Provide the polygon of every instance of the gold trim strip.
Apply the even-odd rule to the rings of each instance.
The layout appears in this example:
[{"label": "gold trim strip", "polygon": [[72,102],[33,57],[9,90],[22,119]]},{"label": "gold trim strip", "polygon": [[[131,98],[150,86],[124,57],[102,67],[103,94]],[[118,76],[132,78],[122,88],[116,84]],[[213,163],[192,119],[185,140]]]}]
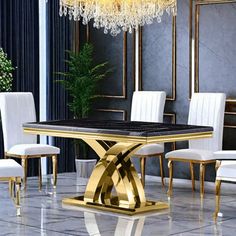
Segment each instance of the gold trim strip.
[{"label": "gold trim strip", "polygon": [[171,157],[167,159],[170,161],[176,161],[189,163],[190,162],[197,164],[202,164],[200,163],[205,164],[211,164],[216,162],[216,160],[210,160],[206,161],[198,160],[189,159],[179,158],[171,158]]},{"label": "gold trim strip", "polygon": [[169,204],[165,202],[158,202],[150,201],[146,201],[146,206],[144,206],[140,208],[131,209],[127,208],[122,208],[109,205],[101,205],[94,203],[87,203],[83,200],[83,196],[79,196],[79,197],[70,198],[66,198],[62,200],[62,204],[65,205],[77,206],[82,207],[94,209],[99,210],[103,212],[105,211],[132,216],[142,214],[149,212],[158,211],[156,212],[163,211],[169,208]]},{"label": "gold trim strip", "polygon": [[119,109],[121,110],[117,109],[96,109],[96,111],[103,112],[107,112],[122,113],[123,115],[123,121],[127,120],[127,111],[125,110]]},{"label": "gold trim strip", "polygon": [[212,131],[206,132],[195,133],[179,134],[167,135],[150,137],[128,136],[121,135],[107,134],[90,133],[82,132],[71,131],[67,131],[48,129],[29,128],[25,127],[23,132],[30,134],[34,134],[50,136],[69,138],[88,139],[98,140],[113,141],[118,142],[116,141],[121,141],[139,143],[161,143],[178,141],[182,141],[194,139],[208,138],[212,137]]},{"label": "gold trim strip", "polygon": [[204,5],[219,4],[235,3],[236,1],[236,0],[196,0],[195,3],[197,5]]}]

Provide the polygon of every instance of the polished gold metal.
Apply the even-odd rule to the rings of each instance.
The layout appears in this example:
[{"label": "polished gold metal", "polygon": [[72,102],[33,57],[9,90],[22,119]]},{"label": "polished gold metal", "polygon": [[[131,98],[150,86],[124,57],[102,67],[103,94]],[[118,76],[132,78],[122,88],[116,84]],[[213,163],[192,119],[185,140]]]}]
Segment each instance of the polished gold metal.
[{"label": "polished gold metal", "polygon": [[145,186],[145,174],[146,162],[146,158],[145,157],[141,157],[140,159],[140,163],[141,177],[141,181],[143,185],[144,188]]},{"label": "polished gold metal", "polygon": [[[164,157],[163,153],[156,153],[158,154],[146,155],[137,155],[136,153],[135,157],[143,159],[144,158],[155,157],[159,158],[160,166],[160,172],[162,184],[163,188],[165,186],[164,179],[163,162]],[[140,160],[141,178],[143,185],[144,187],[145,185],[145,166],[146,160]],[[171,117],[171,123],[174,124],[176,123],[176,114],[174,113],[164,113],[164,117]],[[177,149],[176,148],[176,142],[173,142],[172,149],[173,150]]]},{"label": "polished gold metal", "polygon": [[57,167],[58,169],[57,160],[57,155],[53,155],[52,157],[53,167],[53,187],[56,188],[57,182],[57,170],[58,172]]},{"label": "polished gold metal", "polygon": [[78,138],[86,142],[98,155],[100,159],[94,169],[88,182],[84,196],[71,198],[63,199],[63,203],[72,205],[89,207],[107,211],[109,211],[131,215],[138,214],[150,211],[155,211],[168,208],[169,205],[167,203],[148,201],[146,199],[143,186],[135,169],[130,159],[138,150],[148,143],[155,143],[168,141],[172,142],[178,140],[183,140],[196,138],[211,137],[213,132],[206,132],[195,134],[172,135],[166,136],[148,137],[138,137],[118,135],[86,133],[81,132],[53,130],[32,128],[24,128],[25,132],[33,134],[42,134],[52,136]]},{"label": "polished gold metal", "polygon": [[201,163],[200,166],[200,195],[202,199],[204,196],[204,187],[205,173],[205,164]]},{"label": "polished gold metal", "polygon": [[117,113],[121,113],[122,115],[122,119],[123,121],[127,120],[127,111],[126,110],[116,109],[96,109],[96,111],[101,112],[106,112]]},{"label": "polished gold metal", "polygon": [[162,153],[157,153],[159,154],[145,155],[139,155],[135,154],[134,158],[140,158],[140,164],[141,176],[141,180],[144,187],[145,185],[145,174],[146,162],[146,158],[155,157],[159,158],[160,166],[160,174],[163,188],[165,184],[164,183],[164,176],[163,165],[163,161],[164,157]]},{"label": "polished gold metal", "polygon": [[41,165],[41,158],[39,158],[38,163],[39,161],[38,165],[38,169],[39,173],[38,172],[39,180],[39,189],[41,192],[42,186],[42,178]]},{"label": "polished gold metal", "polygon": [[216,180],[215,184],[216,186],[216,205],[215,209],[214,218],[216,220],[218,216],[219,210],[220,212],[220,200],[221,184],[221,180]]},{"label": "polished gold metal", "polygon": [[169,175],[169,186],[168,191],[167,193],[169,197],[171,197],[173,192],[173,161],[171,160],[168,161]]},{"label": "polished gold metal", "polygon": [[72,138],[84,139],[101,140],[112,141],[117,142],[121,142],[126,141],[124,142],[139,143],[145,143],[145,144],[169,142],[182,141],[205,138],[211,138],[212,136],[212,131],[202,132],[196,133],[176,134],[172,135],[156,136],[149,137],[131,136],[117,135],[107,134],[89,133],[85,132],[69,131],[57,130],[53,129],[33,128],[29,128],[25,127],[23,132],[30,134],[37,134],[57,137]]},{"label": "polished gold metal", "polygon": [[195,190],[195,184],[194,169],[194,163],[190,162],[189,165],[190,163],[190,172],[191,174],[192,188],[193,193]]},{"label": "polished gold metal", "polygon": [[[94,169],[87,185],[84,197],[80,197],[65,199],[63,199],[63,203],[73,205],[90,207],[98,209],[112,211],[118,213],[122,213],[130,215],[151,211],[159,210],[168,208],[168,204],[159,202],[158,203],[147,201],[145,195],[143,187],[138,175],[130,159],[130,158],[143,144],[120,142],[106,145],[95,140],[90,140],[84,139],[84,141],[92,147],[100,157],[100,160]],[[116,193],[116,196],[113,196],[113,189]]]},{"label": "polished gold metal", "polygon": [[[181,158],[170,158],[172,157],[168,158],[170,164],[171,161],[171,163],[175,161],[189,163],[191,165],[195,164],[199,164],[200,166],[200,176],[199,174],[200,182],[200,195],[202,199],[204,196],[204,186],[205,172],[205,168],[207,164],[215,164],[216,162],[216,160],[209,160],[205,161],[199,160],[192,160]],[[172,166],[169,167],[169,172],[171,171],[172,173],[169,173],[169,175],[171,175],[173,179],[173,171]],[[172,180],[171,182],[171,189],[169,185],[169,188],[171,191],[172,194]],[[195,182],[193,186],[193,178],[192,180],[192,190],[194,185],[195,188]],[[193,173],[192,172],[191,167],[190,165],[191,177]],[[170,194],[169,196],[171,196]]]},{"label": "polished gold metal", "polygon": [[164,154],[161,154],[159,159],[160,167],[160,172],[162,184],[163,188],[165,186],[164,179],[164,171],[163,164],[164,158]]},{"label": "polished gold metal", "polygon": [[219,168],[221,164],[221,161],[217,160],[215,166],[215,167],[216,173]]},{"label": "polished gold metal", "polygon": [[[21,159],[21,163],[24,170],[23,182],[24,184],[24,189],[26,189],[27,185],[27,177],[28,163],[28,159],[34,158],[39,159],[38,166],[39,174],[38,179],[39,177],[39,190],[43,189],[42,188],[42,181],[41,164],[41,158],[50,157],[53,159],[54,158],[52,157],[57,158],[57,155],[48,154],[38,155],[17,155],[9,153],[6,152],[4,157],[7,158],[16,158]],[[55,184],[57,181],[57,171],[55,172],[55,176],[53,172],[54,186],[55,188]],[[57,165],[57,161],[55,161],[55,165]],[[55,170],[57,170],[57,166],[56,168],[55,166]],[[54,167],[53,168],[54,170]]]},{"label": "polished gold metal", "polygon": [[12,199],[14,192],[14,183],[11,178],[9,181],[9,194]]},{"label": "polished gold metal", "polygon": [[187,163],[192,162],[194,164],[200,164],[202,163],[206,165],[207,164],[215,164],[216,162],[216,160],[208,160],[206,161],[189,159],[187,160],[184,158],[170,158],[172,157],[168,158],[168,160],[174,161],[185,162]]},{"label": "polished gold metal", "polygon": [[[177,67],[177,30],[176,25],[177,27],[176,20],[176,16],[172,16],[172,89],[171,96],[167,96],[166,100],[169,101],[175,101],[176,99],[176,91]],[[143,89],[142,67],[142,50],[143,52],[142,45],[142,37],[143,31],[142,26],[139,31],[140,36],[139,43],[139,63],[138,61],[139,67],[139,86],[141,92]]]},{"label": "polished gold metal", "polygon": [[[193,30],[193,26],[192,28],[193,22],[193,9],[194,7],[195,21],[194,19],[195,30],[194,35],[195,43],[194,52],[195,50],[194,61],[195,67],[194,86],[194,90],[196,93],[199,92],[199,57],[200,59],[199,50],[199,39],[200,33],[199,35],[200,23],[200,10],[202,6],[212,5],[219,4],[223,4],[236,3],[236,0],[194,0],[196,1],[190,0],[190,29],[189,33],[190,47],[190,64],[189,91],[189,98],[191,98],[191,94],[192,88],[191,89],[192,79],[191,77],[192,73],[192,48]],[[226,103],[236,103],[236,98],[228,98]]]},{"label": "polished gold metal", "polygon": [[21,162],[24,172],[23,182],[24,184],[24,189],[26,189],[27,183],[27,176],[28,164],[28,160],[26,156],[23,156],[21,160]]},{"label": "polished gold metal", "polygon": [[9,185],[9,194],[13,201],[14,201],[16,208],[17,212],[17,216],[20,216],[20,191],[21,181],[21,177],[0,177],[0,181],[4,181],[4,182],[8,181]]}]

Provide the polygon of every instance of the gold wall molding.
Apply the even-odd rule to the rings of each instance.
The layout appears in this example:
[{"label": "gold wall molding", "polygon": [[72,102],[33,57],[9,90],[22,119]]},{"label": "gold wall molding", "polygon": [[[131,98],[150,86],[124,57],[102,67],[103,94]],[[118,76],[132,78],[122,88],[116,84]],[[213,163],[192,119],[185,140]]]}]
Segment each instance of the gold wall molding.
[{"label": "gold wall molding", "polygon": [[[164,117],[170,117],[171,121],[171,124],[176,124],[176,113],[164,113]],[[172,145],[172,150],[176,150],[176,142],[173,142]]]},{"label": "gold wall molding", "polygon": [[[236,129],[236,124],[234,123],[225,122],[224,127],[227,128]],[[225,116],[236,116],[236,112],[227,111],[226,113],[225,111]]]},{"label": "gold wall molding", "polygon": [[[166,100],[169,101],[175,101],[176,99],[176,91],[177,67],[177,37],[176,20],[176,16],[173,16],[172,19],[172,86],[171,91],[172,89],[171,96],[167,96]],[[138,63],[139,73],[138,79],[139,89],[141,91],[143,90],[143,86],[142,69],[143,65],[142,60],[142,56],[143,46],[142,48],[143,42],[143,27],[140,27],[139,30],[139,38],[138,43],[139,43],[138,47],[139,55],[138,62],[135,63]],[[134,48],[136,48],[136,41],[134,40],[135,45]],[[135,69],[135,64],[134,67]]]},{"label": "gold wall molding", "polygon": [[[127,99],[127,32],[124,32],[123,35],[123,53],[122,72],[122,94],[106,95],[108,94],[99,94],[100,97],[107,98],[123,99]],[[74,36],[72,46],[73,44],[73,50],[78,52],[80,48],[80,28],[79,22],[75,22],[74,24],[73,31]],[[86,42],[89,42],[91,38],[91,32],[89,24],[83,27],[87,27],[85,29],[86,37],[85,35]]]},{"label": "gold wall molding", "polygon": [[97,112],[104,112],[117,113],[121,113],[123,117],[122,121],[123,119],[124,121],[127,120],[127,111],[122,109],[96,109]]},{"label": "gold wall molding", "polygon": [[[223,4],[236,3],[236,0],[190,0],[190,25],[189,23],[190,29],[189,33],[190,57],[190,66],[189,87],[189,98],[191,98],[192,94],[192,89],[195,93],[200,92],[199,85],[199,56],[199,41],[200,21],[200,11],[201,7],[209,5],[219,4]],[[192,74],[193,70],[192,66],[193,62],[195,67],[194,76],[194,88],[192,88]],[[234,98],[227,98],[227,104],[234,103],[236,103],[236,97]],[[193,44],[192,40],[194,39],[194,60],[193,58],[193,54],[192,47],[193,49]],[[193,23],[193,19],[194,17],[194,25]],[[194,12],[194,16],[193,17],[193,12]]]},{"label": "gold wall molding", "polygon": [[[122,94],[106,95],[108,94],[99,94],[100,97],[107,98],[123,99],[127,99],[127,32],[124,32],[123,35],[123,49],[122,54],[123,52],[122,72]],[[87,24],[86,32],[87,42],[89,42],[91,38],[90,26],[88,25]]]}]

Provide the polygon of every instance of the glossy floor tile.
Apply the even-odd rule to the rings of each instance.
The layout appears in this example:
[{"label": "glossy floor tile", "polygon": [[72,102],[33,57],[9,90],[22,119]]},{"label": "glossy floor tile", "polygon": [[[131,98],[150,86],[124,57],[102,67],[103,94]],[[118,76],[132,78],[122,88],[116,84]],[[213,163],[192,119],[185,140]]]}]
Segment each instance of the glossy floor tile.
[{"label": "glossy floor tile", "polygon": [[[199,191],[192,195],[191,188],[188,184],[182,184],[174,183],[174,195],[170,202],[170,209],[159,213],[137,217],[125,217],[116,215],[85,211],[72,207],[63,206],[61,203],[62,198],[70,196],[82,195],[85,189],[87,179],[76,179],[76,173],[59,174],[57,190],[54,192],[51,184],[51,176],[48,176],[40,193],[38,190],[38,185],[37,178],[29,178],[27,190],[22,190],[21,194],[22,216],[17,218],[15,215],[16,211],[13,203],[8,195],[8,183],[0,183],[0,235],[17,235],[21,236],[26,235],[57,236],[68,235],[114,236],[169,235],[234,235],[236,231],[236,185],[232,184],[222,188],[222,196],[221,211],[225,215],[215,223],[212,217],[215,205],[213,186],[206,189],[205,200],[201,202],[199,196]],[[165,189],[161,187],[161,183],[153,181],[147,181],[146,187],[147,198],[164,201],[168,201]]]}]

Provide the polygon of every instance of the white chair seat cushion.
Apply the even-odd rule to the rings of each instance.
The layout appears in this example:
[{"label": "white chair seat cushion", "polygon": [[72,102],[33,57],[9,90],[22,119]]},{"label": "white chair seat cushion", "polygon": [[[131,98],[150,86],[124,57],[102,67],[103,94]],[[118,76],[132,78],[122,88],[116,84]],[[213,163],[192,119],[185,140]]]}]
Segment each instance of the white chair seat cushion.
[{"label": "white chair seat cushion", "polygon": [[3,177],[3,178],[6,177],[6,178],[11,177],[23,177],[23,167],[15,161],[11,159],[1,159],[0,162],[0,178]]},{"label": "white chair seat cushion", "polygon": [[164,145],[162,144],[148,144],[144,146],[136,152],[136,155],[150,155],[159,154],[164,152]]},{"label": "white chair seat cushion", "polygon": [[169,158],[177,159],[194,160],[204,160],[202,161],[210,160],[214,159],[214,153],[211,151],[199,149],[179,149],[181,150],[172,151],[168,153],[167,153],[165,157],[168,159]]},{"label": "white chair seat cushion", "polygon": [[[231,161],[231,165],[225,164],[227,165],[222,164],[217,171],[217,174],[216,179],[221,180],[232,181],[236,181],[236,163],[235,161],[233,165]],[[222,161],[225,162],[227,163],[227,161]]]},{"label": "white chair seat cushion", "polygon": [[40,144],[20,144],[14,146],[8,150],[7,154],[20,155],[49,155],[58,154],[60,153],[60,149],[56,147],[48,145]]},{"label": "white chair seat cushion", "polygon": [[214,152],[214,156],[216,160],[236,160],[236,151],[216,151],[218,152]]}]

